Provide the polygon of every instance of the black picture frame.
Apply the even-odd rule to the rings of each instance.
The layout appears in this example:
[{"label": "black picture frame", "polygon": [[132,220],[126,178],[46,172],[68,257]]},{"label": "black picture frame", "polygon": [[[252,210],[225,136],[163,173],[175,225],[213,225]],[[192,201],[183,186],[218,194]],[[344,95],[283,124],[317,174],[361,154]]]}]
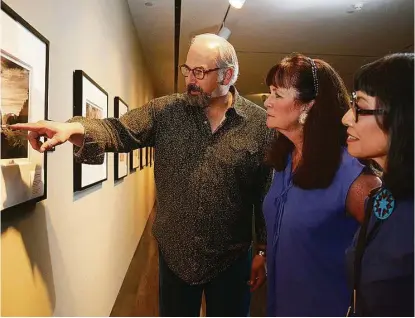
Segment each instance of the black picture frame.
[{"label": "black picture frame", "polygon": [[[75,70],[73,74],[73,116],[81,116],[94,118],[98,115],[99,118],[108,118],[108,93],[87,74],[82,70]],[[74,192],[81,191],[101,183],[108,179],[108,157],[105,153],[104,163],[100,165],[89,165],[78,163],[74,157]]]},{"label": "black picture frame", "polygon": [[150,164],[149,155],[149,147],[145,147],[145,165],[147,168]]},{"label": "black picture frame", "polygon": [[140,149],[136,149],[130,152],[130,172],[135,172],[136,170],[136,169],[140,168],[140,164],[141,156]]},{"label": "black picture frame", "polygon": [[[123,154],[115,153],[114,156],[114,181],[119,180],[124,178],[128,175],[128,171],[130,167],[128,162],[132,152],[131,152],[129,157],[128,153],[121,153]],[[129,105],[118,96],[114,97],[114,117],[119,118],[129,110]],[[125,161],[123,164],[121,160],[122,157]]]},{"label": "black picture frame", "polygon": [[[44,36],[8,5],[2,1],[1,5],[2,17],[2,28],[8,31],[3,33],[1,52],[3,71],[3,61],[14,62],[23,69],[25,65],[31,65],[27,75],[28,81],[36,75],[36,85],[32,83],[28,89],[28,98],[17,115],[17,119],[26,116],[28,121],[48,120],[49,61],[50,41]],[[1,210],[2,216],[11,215],[17,212],[21,212],[47,198],[47,154],[35,152],[27,142],[25,152],[27,156],[27,163],[21,162],[22,157],[14,160],[10,158],[3,158],[3,148],[1,159],[1,177],[2,181]],[[37,58],[29,61],[28,54],[22,54],[35,50],[32,40],[39,43],[36,47],[42,50],[36,53],[42,53],[42,59]],[[4,110],[1,108],[1,124],[7,118],[5,125],[10,117],[5,114],[3,119]],[[43,89],[45,91],[35,95],[30,92]],[[21,115],[26,104],[27,110]],[[3,133],[2,127],[2,139],[7,137]],[[36,73],[32,72],[36,67]],[[2,97],[5,91],[2,89]],[[28,31],[23,34],[22,30]],[[38,63],[34,65],[29,62]],[[14,38],[10,42],[9,38]],[[3,101],[1,104],[3,109]]]},{"label": "black picture frame", "polygon": [[144,149],[142,148],[139,149],[140,153],[140,170],[143,170],[145,166],[144,163]]}]

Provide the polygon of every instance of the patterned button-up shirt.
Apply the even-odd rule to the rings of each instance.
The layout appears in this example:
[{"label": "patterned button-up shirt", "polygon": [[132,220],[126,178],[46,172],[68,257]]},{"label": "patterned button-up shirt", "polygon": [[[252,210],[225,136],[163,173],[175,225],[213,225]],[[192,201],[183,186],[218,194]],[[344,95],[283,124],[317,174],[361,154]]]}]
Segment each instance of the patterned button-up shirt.
[{"label": "patterned button-up shirt", "polygon": [[85,129],[84,144],[81,149],[75,147],[75,155],[78,161],[89,164],[99,164],[103,162],[104,152],[127,152],[140,147],[155,147],[155,178],[157,193],[157,209],[153,232],[164,259],[174,273],[189,284],[201,284],[209,281],[227,268],[251,247],[253,228],[252,223],[254,219],[257,242],[266,245],[266,236],[262,205],[262,201],[270,181],[271,171],[263,163],[266,146],[272,134],[266,127],[266,112],[258,106],[240,96],[234,87],[230,87],[233,94],[233,106],[227,110],[225,120],[213,134],[203,108],[189,105],[183,95],[177,94],[154,99],[142,107],[132,110],[124,115],[120,119],[112,118],[101,120],[76,117],[70,120],[82,123]]}]

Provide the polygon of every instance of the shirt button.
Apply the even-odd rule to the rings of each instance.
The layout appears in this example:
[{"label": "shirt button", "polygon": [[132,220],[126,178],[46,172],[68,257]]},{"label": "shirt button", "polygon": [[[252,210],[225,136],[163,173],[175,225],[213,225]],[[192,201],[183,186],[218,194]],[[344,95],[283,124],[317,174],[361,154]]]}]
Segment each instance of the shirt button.
[{"label": "shirt button", "polygon": [[204,124],[207,125],[208,123],[208,121],[204,121]]}]

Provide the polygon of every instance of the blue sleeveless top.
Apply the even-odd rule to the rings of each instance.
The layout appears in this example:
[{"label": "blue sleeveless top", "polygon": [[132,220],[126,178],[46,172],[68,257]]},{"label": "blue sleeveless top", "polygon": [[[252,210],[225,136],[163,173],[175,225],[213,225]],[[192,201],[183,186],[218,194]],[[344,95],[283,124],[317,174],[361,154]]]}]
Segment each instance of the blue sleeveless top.
[{"label": "blue sleeveless top", "polygon": [[346,213],[345,205],[349,188],[362,171],[363,167],[356,158],[351,157],[344,149],[341,163],[331,184],[327,189],[304,190],[292,184],[292,164],[290,156],[285,171],[276,172],[270,189],[264,200],[263,207],[267,230],[267,273],[268,295],[267,316],[342,316],[346,314],[350,298],[350,291],[347,284],[347,274],[345,260],[345,250],[351,243],[358,226],[358,222]]}]

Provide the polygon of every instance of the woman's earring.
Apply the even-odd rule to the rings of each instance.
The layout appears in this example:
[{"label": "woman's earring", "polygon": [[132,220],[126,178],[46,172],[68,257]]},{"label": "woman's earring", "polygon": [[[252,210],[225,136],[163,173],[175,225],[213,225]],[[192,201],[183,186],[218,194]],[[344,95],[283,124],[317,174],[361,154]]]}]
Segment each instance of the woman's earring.
[{"label": "woman's earring", "polygon": [[304,112],[301,113],[298,120],[301,125],[304,125],[306,121],[308,114],[308,113],[304,111]]}]

